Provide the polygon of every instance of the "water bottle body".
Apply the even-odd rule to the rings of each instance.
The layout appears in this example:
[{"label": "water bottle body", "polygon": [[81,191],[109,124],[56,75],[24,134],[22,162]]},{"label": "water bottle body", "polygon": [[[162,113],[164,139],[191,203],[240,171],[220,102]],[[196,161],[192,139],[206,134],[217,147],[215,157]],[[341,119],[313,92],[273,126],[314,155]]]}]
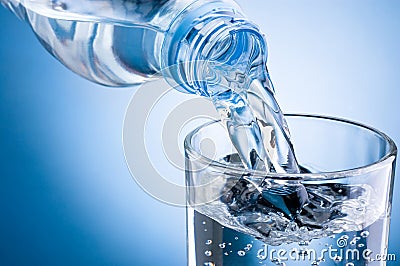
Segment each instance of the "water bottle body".
[{"label": "water bottle body", "polygon": [[[219,53],[211,50],[224,50],[220,46],[236,31],[253,29],[258,32],[255,26],[247,21],[236,3],[232,0],[209,1],[205,0],[177,0],[173,1],[163,0],[122,1],[112,0],[74,0],[54,1],[40,0],[34,1],[0,0],[3,5],[28,22],[39,40],[50,53],[72,71],[96,83],[108,86],[118,87],[139,85],[149,80],[163,76],[175,81],[179,90],[204,95],[210,94],[196,80],[200,79],[196,74],[203,75],[198,71],[193,72],[193,68],[200,68],[199,64],[194,66],[191,62],[208,60],[211,54]],[[262,39],[262,35],[256,38]],[[189,65],[181,66],[189,62]]]}]

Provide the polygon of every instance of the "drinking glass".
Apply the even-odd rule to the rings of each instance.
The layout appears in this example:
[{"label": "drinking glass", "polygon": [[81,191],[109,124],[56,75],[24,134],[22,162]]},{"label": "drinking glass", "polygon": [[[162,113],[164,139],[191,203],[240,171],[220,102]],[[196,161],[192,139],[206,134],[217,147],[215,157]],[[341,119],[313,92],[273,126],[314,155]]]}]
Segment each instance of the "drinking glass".
[{"label": "drinking glass", "polygon": [[[224,127],[219,121],[210,122],[189,133],[185,140],[185,161],[187,196],[187,223],[188,265],[230,266],[251,265],[386,265],[386,261],[395,259],[394,254],[387,254],[388,238],[395,164],[397,150],[393,141],[383,133],[371,127],[343,119],[323,116],[294,114],[286,116],[295,153],[302,170],[300,174],[289,174],[271,173],[244,169]],[[293,215],[288,211],[296,208],[301,200],[305,200],[301,210]]]}]

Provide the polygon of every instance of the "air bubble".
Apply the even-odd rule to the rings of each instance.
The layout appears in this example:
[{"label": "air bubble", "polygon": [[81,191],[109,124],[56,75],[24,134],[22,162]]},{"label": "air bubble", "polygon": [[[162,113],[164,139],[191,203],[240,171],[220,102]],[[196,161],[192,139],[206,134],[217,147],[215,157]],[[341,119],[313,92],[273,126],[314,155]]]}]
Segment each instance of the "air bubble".
[{"label": "air bubble", "polygon": [[244,249],[246,251],[250,251],[251,247],[252,249],[252,244],[248,244]]},{"label": "air bubble", "polygon": [[245,256],[246,254],[246,252],[242,250],[240,250],[236,253],[240,256]]},{"label": "air bubble", "polygon": [[204,254],[209,257],[212,256],[212,251],[208,250],[207,251],[206,250]]},{"label": "air bubble", "polygon": [[297,244],[299,244],[299,246],[308,246],[309,245],[309,241],[301,241]]},{"label": "air bubble", "polygon": [[355,266],[353,265],[355,264],[350,262],[345,265],[347,266]]},{"label": "air bubble", "polygon": [[238,237],[237,236],[233,239],[238,240]]},{"label": "air bubble", "polygon": [[279,259],[277,258],[275,258],[271,260],[271,262],[278,266],[286,266],[286,264]]},{"label": "air bubble", "polygon": [[202,224],[205,225],[206,223],[206,221],[203,221]]},{"label": "air bubble", "polygon": [[361,234],[361,237],[366,238],[369,236],[369,232],[368,231],[365,231],[361,232],[360,236]]},{"label": "air bubble", "polygon": [[207,240],[205,244],[207,245],[211,245],[212,244],[212,240],[208,239],[210,240]]},{"label": "air bubble", "polygon": [[224,243],[220,243],[219,246],[221,249],[222,249],[226,247],[226,244]]},{"label": "air bubble", "polygon": [[215,266],[215,263],[211,262],[206,262],[202,265],[207,266]]},{"label": "air bubble", "polygon": [[357,246],[361,248],[362,247],[364,247],[364,245],[365,244],[361,243]]}]

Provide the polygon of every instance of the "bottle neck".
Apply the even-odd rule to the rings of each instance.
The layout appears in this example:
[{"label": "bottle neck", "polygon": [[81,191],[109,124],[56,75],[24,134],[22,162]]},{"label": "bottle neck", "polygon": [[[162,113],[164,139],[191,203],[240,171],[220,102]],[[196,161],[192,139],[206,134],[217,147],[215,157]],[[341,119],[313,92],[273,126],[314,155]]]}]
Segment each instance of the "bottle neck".
[{"label": "bottle neck", "polygon": [[218,83],[222,75],[230,75],[225,72],[231,68],[250,75],[253,70],[252,64],[265,66],[267,55],[266,41],[257,26],[247,20],[236,4],[232,1],[210,1],[206,4],[202,1],[197,1],[180,15],[171,26],[167,33],[161,52],[161,64],[164,76],[169,80],[173,80],[173,85],[180,91],[207,96],[218,93],[218,88],[208,85]]}]

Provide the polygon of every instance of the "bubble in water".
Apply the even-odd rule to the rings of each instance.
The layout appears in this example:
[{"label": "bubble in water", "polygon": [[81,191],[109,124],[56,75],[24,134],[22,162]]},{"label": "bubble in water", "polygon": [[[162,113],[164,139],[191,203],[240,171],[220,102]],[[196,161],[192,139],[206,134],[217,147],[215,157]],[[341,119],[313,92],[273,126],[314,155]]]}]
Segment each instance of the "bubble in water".
[{"label": "bubble in water", "polygon": [[233,245],[231,244],[233,243],[228,243],[229,246]]},{"label": "bubble in water", "polygon": [[238,237],[237,236],[233,239],[238,240]]},{"label": "bubble in water", "polygon": [[212,244],[212,240],[208,239],[210,240],[207,240],[205,244],[207,245],[211,245]]},{"label": "bubble in water", "polygon": [[245,251],[241,250],[240,250],[236,253],[240,256],[245,256],[246,255]]},{"label": "bubble in water", "polygon": [[364,247],[364,245],[365,244],[361,243],[357,246],[361,248],[362,247]]},{"label": "bubble in water", "polygon": [[275,258],[270,261],[276,265],[281,266],[286,266],[286,263],[282,262],[280,259],[276,258]]},{"label": "bubble in water", "polygon": [[301,241],[297,244],[299,244],[299,246],[308,246],[309,245],[309,241]]},{"label": "bubble in water", "polygon": [[355,266],[353,265],[355,264],[350,262],[345,265],[347,266]]},{"label": "bubble in water", "polygon": [[206,262],[205,261],[204,266],[215,266],[215,263],[211,262]]},{"label": "bubble in water", "polygon": [[205,232],[207,232],[207,229],[204,229]]},{"label": "bubble in water", "polygon": [[369,231],[364,231],[363,232],[362,231],[360,235],[362,236],[360,237],[367,238],[369,235]]},{"label": "bubble in water", "polygon": [[206,223],[206,221],[203,221],[202,224],[205,225]]},{"label": "bubble in water", "polygon": [[248,244],[244,249],[246,251],[250,251],[251,247],[252,249],[252,244]]},{"label": "bubble in water", "polygon": [[209,257],[212,256],[212,251],[208,250],[207,251],[206,250],[204,254]]}]

